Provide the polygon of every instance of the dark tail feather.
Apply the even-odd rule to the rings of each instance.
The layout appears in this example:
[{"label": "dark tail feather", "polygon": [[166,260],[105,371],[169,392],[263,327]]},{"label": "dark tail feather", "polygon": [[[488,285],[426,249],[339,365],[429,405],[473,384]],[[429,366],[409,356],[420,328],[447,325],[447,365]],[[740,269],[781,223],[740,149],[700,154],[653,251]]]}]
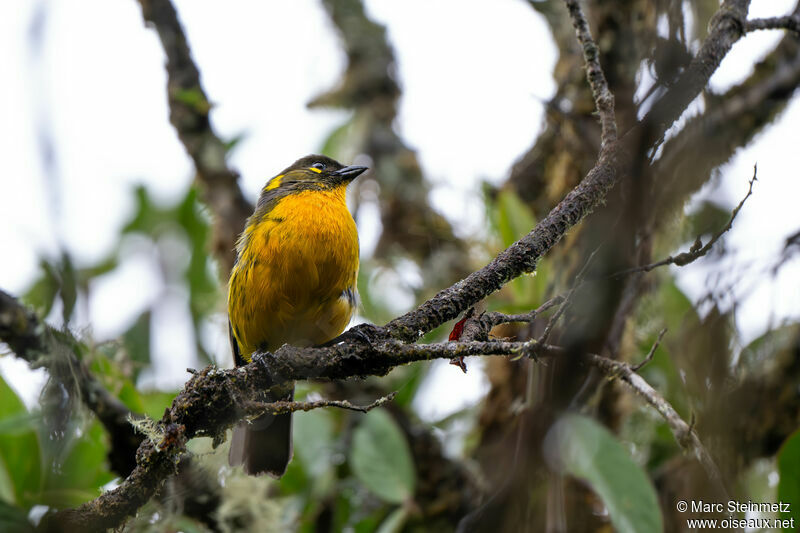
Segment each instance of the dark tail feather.
[{"label": "dark tail feather", "polygon": [[242,465],[245,472],[250,475],[261,475],[265,473],[279,479],[285,472],[293,452],[291,431],[292,427],[292,413],[277,415],[265,414],[249,423],[243,422],[236,426],[233,433],[229,455],[229,463],[233,466]]}]

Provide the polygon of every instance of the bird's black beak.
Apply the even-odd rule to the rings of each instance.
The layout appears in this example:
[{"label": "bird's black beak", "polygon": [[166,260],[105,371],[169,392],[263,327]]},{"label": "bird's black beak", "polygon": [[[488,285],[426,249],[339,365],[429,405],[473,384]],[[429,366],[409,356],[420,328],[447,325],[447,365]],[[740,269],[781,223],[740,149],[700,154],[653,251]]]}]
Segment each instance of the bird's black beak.
[{"label": "bird's black beak", "polygon": [[333,172],[332,175],[338,177],[344,183],[348,183],[350,182],[368,169],[368,167],[362,166],[348,166]]}]

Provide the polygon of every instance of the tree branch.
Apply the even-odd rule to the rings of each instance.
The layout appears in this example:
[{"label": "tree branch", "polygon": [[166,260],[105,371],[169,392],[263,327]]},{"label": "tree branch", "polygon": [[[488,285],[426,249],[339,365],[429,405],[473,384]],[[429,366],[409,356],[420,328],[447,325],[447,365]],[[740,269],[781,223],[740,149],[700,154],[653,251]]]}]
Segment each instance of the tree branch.
[{"label": "tree branch", "polygon": [[[705,112],[688,119],[683,129],[662,146],[662,155],[653,168],[652,190],[647,201],[652,208],[651,218],[658,225],[671,218],[670,214],[684,205],[686,199],[706,182],[712,170],[730,159],[736,149],[749,143],[757,133],[776,120],[800,84],[800,43],[796,36],[786,34],[770,54],[754,66],[753,73],[744,81],[721,95],[705,94]],[[800,17],[800,3],[796,4],[792,15]]]},{"label": "tree branch", "polygon": [[603,202],[607,193],[617,181],[619,170],[619,155],[616,148],[617,144],[613,143],[601,149],[599,160],[583,181],[574,189],[527,235],[502,252],[487,265],[456,284],[442,291],[416,309],[388,323],[385,327],[388,334],[395,338],[411,342],[448,320],[455,318],[462,312],[521,274],[535,271],[537,261],[548,251],[576,224]]},{"label": "tree branch", "polygon": [[614,96],[609,90],[607,81],[599,60],[599,49],[593,39],[586,19],[577,0],[565,0],[578,40],[582,46],[587,77],[601,122],[601,142],[603,147],[617,139],[617,128],[614,110]]},{"label": "tree branch", "polygon": [[[727,494],[719,469],[711,456],[702,444],[693,427],[685,422],[666,399],[644,380],[637,372],[652,360],[667,329],[662,329],[644,359],[639,363],[633,365],[595,354],[587,353],[582,357],[586,362],[601,371],[606,377],[619,380],[647,401],[667,422],[679,446],[696,457],[722,494]],[[519,344],[532,344],[532,347],[526,347],[527,355],[535,359],[541,356],[555,357],[568,355],[567,349],[534,341]],[[482,317],[470,317],[464,325],[465,330],[471,326],[487,327],[490,322],[484,321]]]},{"label": "tree branch", "polygon": [[787,15],[778,17],[764,18],[748,20],[745,25],[745,31],[748,32],[760,30],[779,29],[784,29],[799,33],[800,33],[800,16],[794,15]]},{"label": "tree branch", "polygon": [[137,452],[137,467],[118,487],[79,507],[57,512],[47,517],[47,527],[69,531],[95,531],[116,527],[152,497],[166,478],[175,472],[177,460],[185,450],[184,445],[190,439],[201,436],[210,436],[218,443],[223,441],[226,429],[238,422],[249,409],[237,399],[255,397],[260,392],[283,382],[315,378],[344,379],[353,376],[384,375],[396,366],[415,361],[481,354],[531,356],[535,347],[535,342],[486,342],[440,343],[423,346],[406,344],[391,338],[376,345],[354,342],[350,345],[343,343],[328,347],[299,348],[286,345],[274,353],[257,354],[250,364],[226,371],[210,366],[194,374],[158,423],[159,434],[143,441]]},{"label": "tree branch", "polygon": [[712,247],[725,233],[731,229],[733,222],[746,201],[752,194],[753,185],[757,178],[757,166],[754,166],[754,173],[752,178],[749,182],[749,188],[747,193],[737,206],[733,210],[729,219],[726,225],[715,233],[704,246],[699,235],[688,252],[683,252],[675,256],[670,256],[662,260],[642,266],[635,267],[621,271],[613,275],[615,278],[637,272],[648,272],[658,267],[673,264],[677,266],[685,266],[706,255]]},{"label": "tree branch", "polygon": [[603,374],[610,378],[619,380],[644,399],[666,420],[674,437],[681,448],[695,456],[704,468],[707,474],[721,494],[728,495],[719,470],[711,456],[702,444],[694,429],[682,419],[669,402],[664,398],[641,377],[631,365],[594,354],[587,354],[586,358],[592,366],[599,369]]},{"label": "tree branch", "polygon": [[711,76],[716,70],[735,42],[743,36],[746,17],[749,8],[750,0],[726,0],[710,21],[709,34],[687,68],[674,85],[653,106],[641,122],[647,126],[648,135],[644,139],[644,145],[649,147],[660,139],[666,131],[680,116],[705,87]]},{"label": "tree branch", "polygon": [[631,366],[631,371],[637,372],[650,362],[651,362],[654,356],[656,351],[662,340],[667,330],[664,327],[659,333],[657,337],[650,350],[646,356],[641,362]]},{"label": "tree branch", "polygon": [[[453,318],[519,275],[534,271],[538,260],[563,237],[565,233],[605,200],[606,195],[630,164],[630,150],[636,146],[628,146],[639,139],[639,129],[646,126],[640,124],[619,141],[602,147],[596,164],[578,186],[574,189],[528,234],[503,251],[487,265],[449,288],[442,291],[416,309],[389,322],[385,327],[388,334],[395,338],[411,342],[417,340],[424,333]],[[644,121],[651,132],[655,134],[652,143],[659,139],[704,87],[731,47],[742,35],[741,25],[735,20],[744,20],[750,0],[727,0],[715,17],[710,31],[700,50],[679,80],[651,110]],[[598,109],[604,104],[596,102]]]},{"label": "tree branch", "polygon": [[244,197],[238,185],[238,174],[228,166],[226,160],[226,147],[213,130],[209,115],[212,106],[201,85],[199,72],[193,61],[187,40],[179,21],[174,7],[169,0],[139,0],[144,20],[156,30],[161,41],[167,60],[166,69],[168,77],[167,91],[170,111],[170,120],[196,169],[196,179],[202,186],[202,199],[211,209],[214,215],[212,248],[221,265],[221,271],[225,277],[233,265],[235,242],[253,208]]},{"label": "tree branch", "polygon": [[492,327],[501,324],[516,322],[531,322],[543,313],[560,304],[564,301],[566,295],[562,294],[549,299],[534,310],[527,313],[517,314],[510,315],[498,312],[488,312],[481,315],[480,319],[482,323],[486,325],[488,331]]},{"label": "tree branch", "polygon": [[[158,423],[156,436],[143,441],[137,453],[137,468],[118,487],[77,508],[57,512],[47,520],[69,531],[81,529],[96,530],[115,527],[147,501],[155,492],[166,477],[175,471],[178,457],[185,451],[184,445],[189,439],[200,436],[214,437],[216,443],[223,440],[225,431],[239,420],[243,413],[252,415],[254,410],[276,409],[280,412],[317,407],[314,402],[278,402],[274,404],[242,403],[237,399],[253,397],[259,392],[283,382],[314,378],[343,379],[353,376],[384,375],[396,366],[417,361],[472,355],[494,355],[538,358],[560,356],[566,352],[563,348],[534,342],[482,341],[437,343],[423,346],[407,344],[391,339],[375,345],[342,343],[334,346],[302,348],[286,345],[272,354],[258,354],[250,364],[229,370],[208,367],[193,376]],[[667,420],[682,446],[688,446],[705,461],[706,457],[698,440],[676,414],[669,404],[626,364],[591,354],[586,356],[587,362],[605,372],[617,375],[641,393]],[[376,403],[383,403],[390,398],[381,398]]]},{"label": "tree branch", "polygon": [[[66,390],[70,396],[76,396],[97,418],[109,436],[110,444],[107,456],[112,470],[122,477],[129,476],[136,466],[136,454],[142,442],[142,437],[130,422],[141,415],[132,412],[100,383],[84,362],[75,355],[83,349],[69,333],[56,331],[39,320],[35,313],[26,308],[10,295],[0,289],[0,342],[5,342],[16,356],[28,362],[31,367],[46,367],[51,378]],[[210,518],[205,505],[189,505],[201,501],[206,504],[214,499],[213,488],[209,485],[199,498],[195,492],[188,493],[184,502],[187,514],[209,524]],[[184,456],[180,460],[181,476],[190,476],[194,487],[198,481],[194,475],[193,462]]]},{"label": "tree branch", "polygon": [[365,406],[355,405],[346,400],[290,401],[258,402],[251,401],[247,402],[244,405],[246,411],[250,417],[257,417],[267,413],[275,415],[299,411],[309,411],[315,409],[327,407],[332,407],[364,413],[381,406],[393,400],[397,394],[397,390],[385,396],[384,396]]},{"label": "tree branch", "polygon": [[84,362],[76,357],[74,351],[77,342],[66,333],[57,332],[39,320],[35,313],[25,307],[9,294],[0,289],[0,339],[7,344],[18,357],[27,361],[33,366],[47,366],[52,374],[70,376],[63,380],[67,390],[75,390],[82,401],[97,417],[110,436],[111,446],[109,457],[112,469],[123,477],[129,475],[135,466],[135,453],[141,441],[127,420],[131,413],[126,406],[106,390],[103,386],[91,373]]}]

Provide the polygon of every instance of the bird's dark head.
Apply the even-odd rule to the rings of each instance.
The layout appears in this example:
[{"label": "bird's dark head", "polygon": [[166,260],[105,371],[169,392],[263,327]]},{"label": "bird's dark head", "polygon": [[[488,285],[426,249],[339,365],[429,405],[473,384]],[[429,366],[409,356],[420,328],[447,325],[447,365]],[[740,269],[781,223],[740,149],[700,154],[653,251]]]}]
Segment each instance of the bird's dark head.
[{"label": "bird's dark head", "polygon": [[344,187],[368,168],[364,166],[346,166],[326,156],[320,155],[309,155],[298,160],[268,181],[262,190],[256,210],[269,210],[274,203],[281,198],[299,192],[311,190],[326,190],[339,189],[343,195]]},{"label": "bird's dark head", "polygon": [[320,155],[309,155],[298,160],[269,181],[264,188],[265,191],[281,188],[297,188],[301,189],[314,188],[334,188],[348,184],[368,168],[363,166],[346,166],[326,156]]}]

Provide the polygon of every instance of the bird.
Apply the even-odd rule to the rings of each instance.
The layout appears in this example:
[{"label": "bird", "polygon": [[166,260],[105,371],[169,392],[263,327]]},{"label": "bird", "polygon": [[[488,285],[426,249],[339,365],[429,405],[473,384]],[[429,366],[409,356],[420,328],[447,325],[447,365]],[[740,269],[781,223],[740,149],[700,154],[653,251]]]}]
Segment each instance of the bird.
[{"label": "bird", "polygon": [[[345,166],[324,155],[309,155],[298,160],[267,182],[262,189],[256,206],[236,244],[236,259],[228,282],[228,303],[229,333],[235,366],[241,366],[251,362],[254,353],[265,351],[273,352],[283,345],[308,346],[323,344],[337,337],[349,323],[358,305],[357,280],[359,265],[359,244],[356,224],[346,204],[346,188],[350,182],[368,169],[364,166]],[[251,475],[267,474],[278,479],[284,474],[292,456],[292,414],[263,414],[251,421],[242,421],[234,429],[228,461],[233,466],[242,465],[245,472]],[[290,383],[265,390],[261,401],[293,400],[294,384]]]}]

